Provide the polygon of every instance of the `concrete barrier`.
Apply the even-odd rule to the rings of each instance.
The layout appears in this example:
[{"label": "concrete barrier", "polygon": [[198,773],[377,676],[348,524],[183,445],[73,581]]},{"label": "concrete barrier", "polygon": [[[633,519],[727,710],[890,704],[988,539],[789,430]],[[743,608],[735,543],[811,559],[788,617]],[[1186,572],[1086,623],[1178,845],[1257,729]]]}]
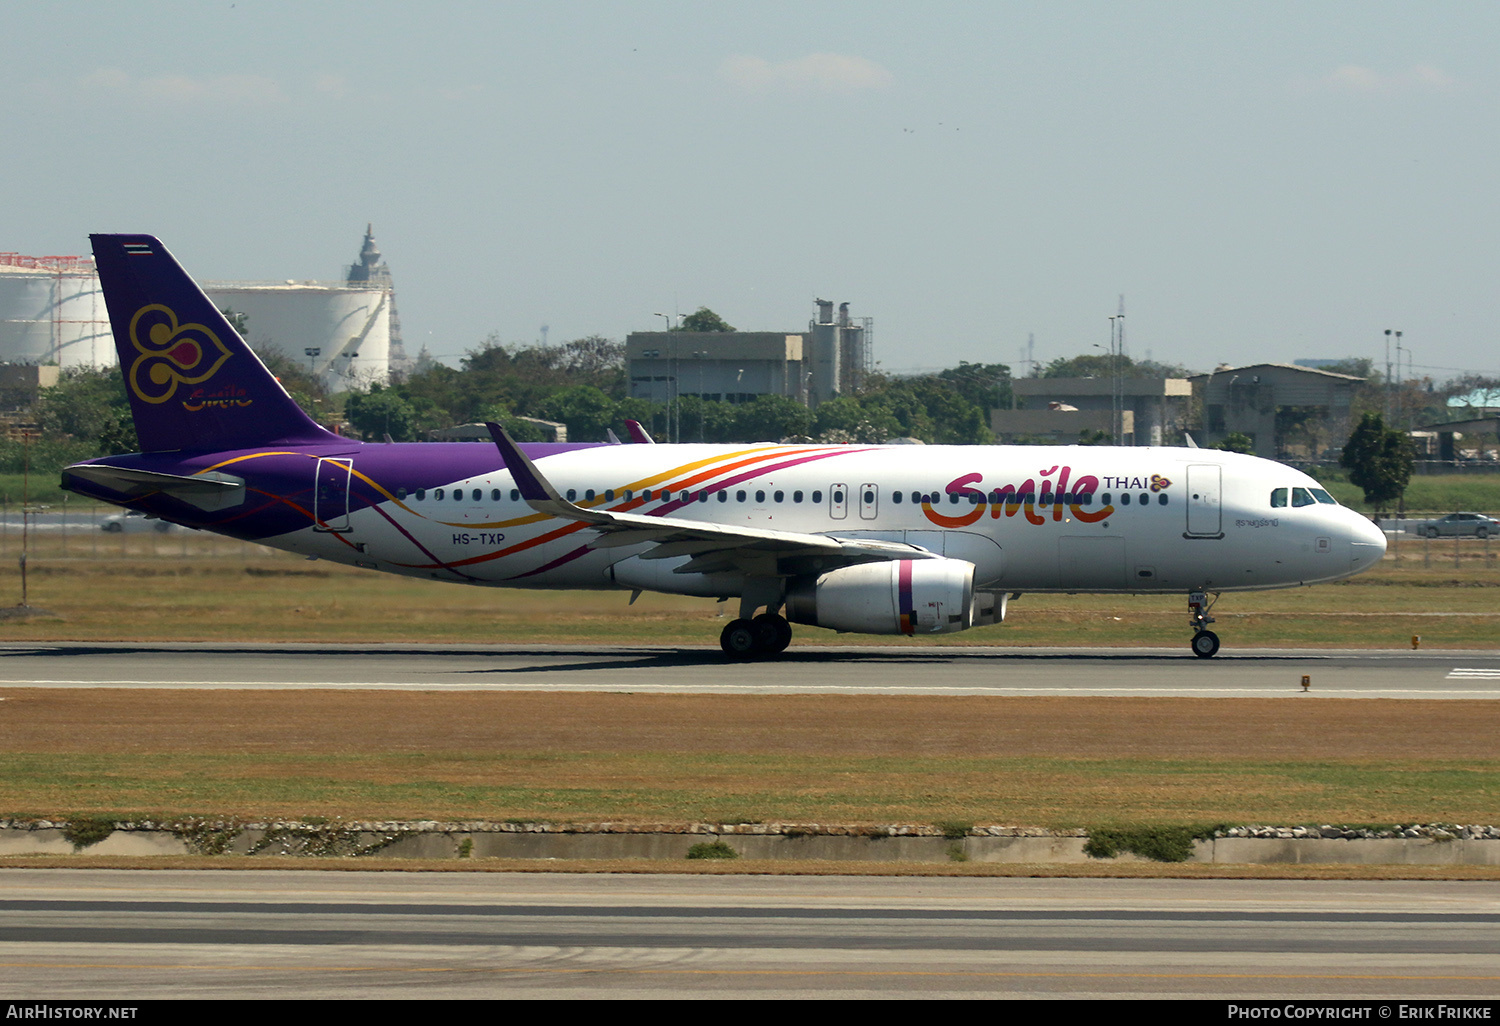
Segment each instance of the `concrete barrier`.
[{"label": "concrete barrier", "polygon": [[[594,824],[397,822],[328,824],[290,823],[124,823],[88,832],[50,821],[0,821],[0,855],[72,855],[148,856],[218,854],[243,856],[362,857],[375,855],[422,860],[473,858],[684,861],[692,845],[720,839],[746,859],[932,863],[956,861],[1022,864],[1081,864],[1094,861],[1084,854],[1087,832],[999,826],[975,826],[961,836],[948,836],[931,825],[746,824]],[[1190,861],[1223,864],[1297,864],[1500,865],[1500,829],[1415,827],[1378,832],[1323,829],[1323,833],[1355,836],[1310,836],[1307,828],[1256,828],[1231,831],[1259,836],[1222,836],[1196,841]],[[1113,861],[1145,861],[1124,853]],[[76,846],[69,836],[87,838]]]}]

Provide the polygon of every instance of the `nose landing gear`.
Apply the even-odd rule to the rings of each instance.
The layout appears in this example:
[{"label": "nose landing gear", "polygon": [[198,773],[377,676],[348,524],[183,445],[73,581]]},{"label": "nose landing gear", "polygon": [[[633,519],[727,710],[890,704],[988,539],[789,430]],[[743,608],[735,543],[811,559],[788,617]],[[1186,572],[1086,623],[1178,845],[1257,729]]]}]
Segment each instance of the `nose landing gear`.
[{"label": "nose landing gear", "polygon": [[1220,640],[1215,633],[1207,629],[1207,625],[1215,622],[1215,618],[1207,614],[1218,597],[1217,593],[1211,603],[1203,590],[1189,593],[1188,602],[1190,613],[1190,623],[1195,632],[1191,642],[1191,647],[1196,657],[1207,658],[1214,656],[1220,648]]}]

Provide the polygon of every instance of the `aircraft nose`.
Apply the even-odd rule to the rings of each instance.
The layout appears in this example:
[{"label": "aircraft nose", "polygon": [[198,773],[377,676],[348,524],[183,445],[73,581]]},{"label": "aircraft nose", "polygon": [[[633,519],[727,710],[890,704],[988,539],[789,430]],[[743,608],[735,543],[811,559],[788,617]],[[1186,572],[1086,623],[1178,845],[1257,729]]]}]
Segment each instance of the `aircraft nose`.
[{"label": "aircraft nose", "polygon": [[1380,561],[1386,552],[1387,541],[1384,531],[1375,524],[1361,516],[1354,514],[1355,522],[1351,524],[1350,536],[1351,546],[1351,573],[1362,572]]}]

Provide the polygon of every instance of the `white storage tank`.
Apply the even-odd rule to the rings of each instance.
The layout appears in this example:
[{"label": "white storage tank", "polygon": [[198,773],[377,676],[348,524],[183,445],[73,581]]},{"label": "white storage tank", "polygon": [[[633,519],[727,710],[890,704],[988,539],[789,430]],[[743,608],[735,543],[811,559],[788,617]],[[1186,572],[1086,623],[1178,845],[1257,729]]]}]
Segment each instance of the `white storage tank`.
[{"label": "white storage tank", "polygon": [[391,294],[388,289],[330,282],[256,283],[206,282],[203,288],[216,307],[244,315],[247,340],[254,349],[278,352],[320,378],[331,392],[388,382],[391,333]]},{"label": "white storage tank", "polygon": [[0,363],[23,364],[55,364],[63,368],[115,366],[117,360],[105,305],[91,259],[72,256],[31,257],[9,252],[0,254]]}]

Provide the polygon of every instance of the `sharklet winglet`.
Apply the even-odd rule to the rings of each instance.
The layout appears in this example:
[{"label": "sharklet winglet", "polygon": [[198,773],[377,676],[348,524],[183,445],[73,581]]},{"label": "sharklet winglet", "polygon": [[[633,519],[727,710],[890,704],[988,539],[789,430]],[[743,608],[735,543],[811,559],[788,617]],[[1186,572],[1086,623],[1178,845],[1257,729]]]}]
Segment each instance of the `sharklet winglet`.
[{"label": "sharklet winglet", "polygon": [[580,507],[564,499],[502,428],[496,423],[486,421],[486,426],[506,466],[511,472],[523,500],[535,511],[564,518],[602,525],[615,523],[615,519],[608,514],[598,513]]}]

